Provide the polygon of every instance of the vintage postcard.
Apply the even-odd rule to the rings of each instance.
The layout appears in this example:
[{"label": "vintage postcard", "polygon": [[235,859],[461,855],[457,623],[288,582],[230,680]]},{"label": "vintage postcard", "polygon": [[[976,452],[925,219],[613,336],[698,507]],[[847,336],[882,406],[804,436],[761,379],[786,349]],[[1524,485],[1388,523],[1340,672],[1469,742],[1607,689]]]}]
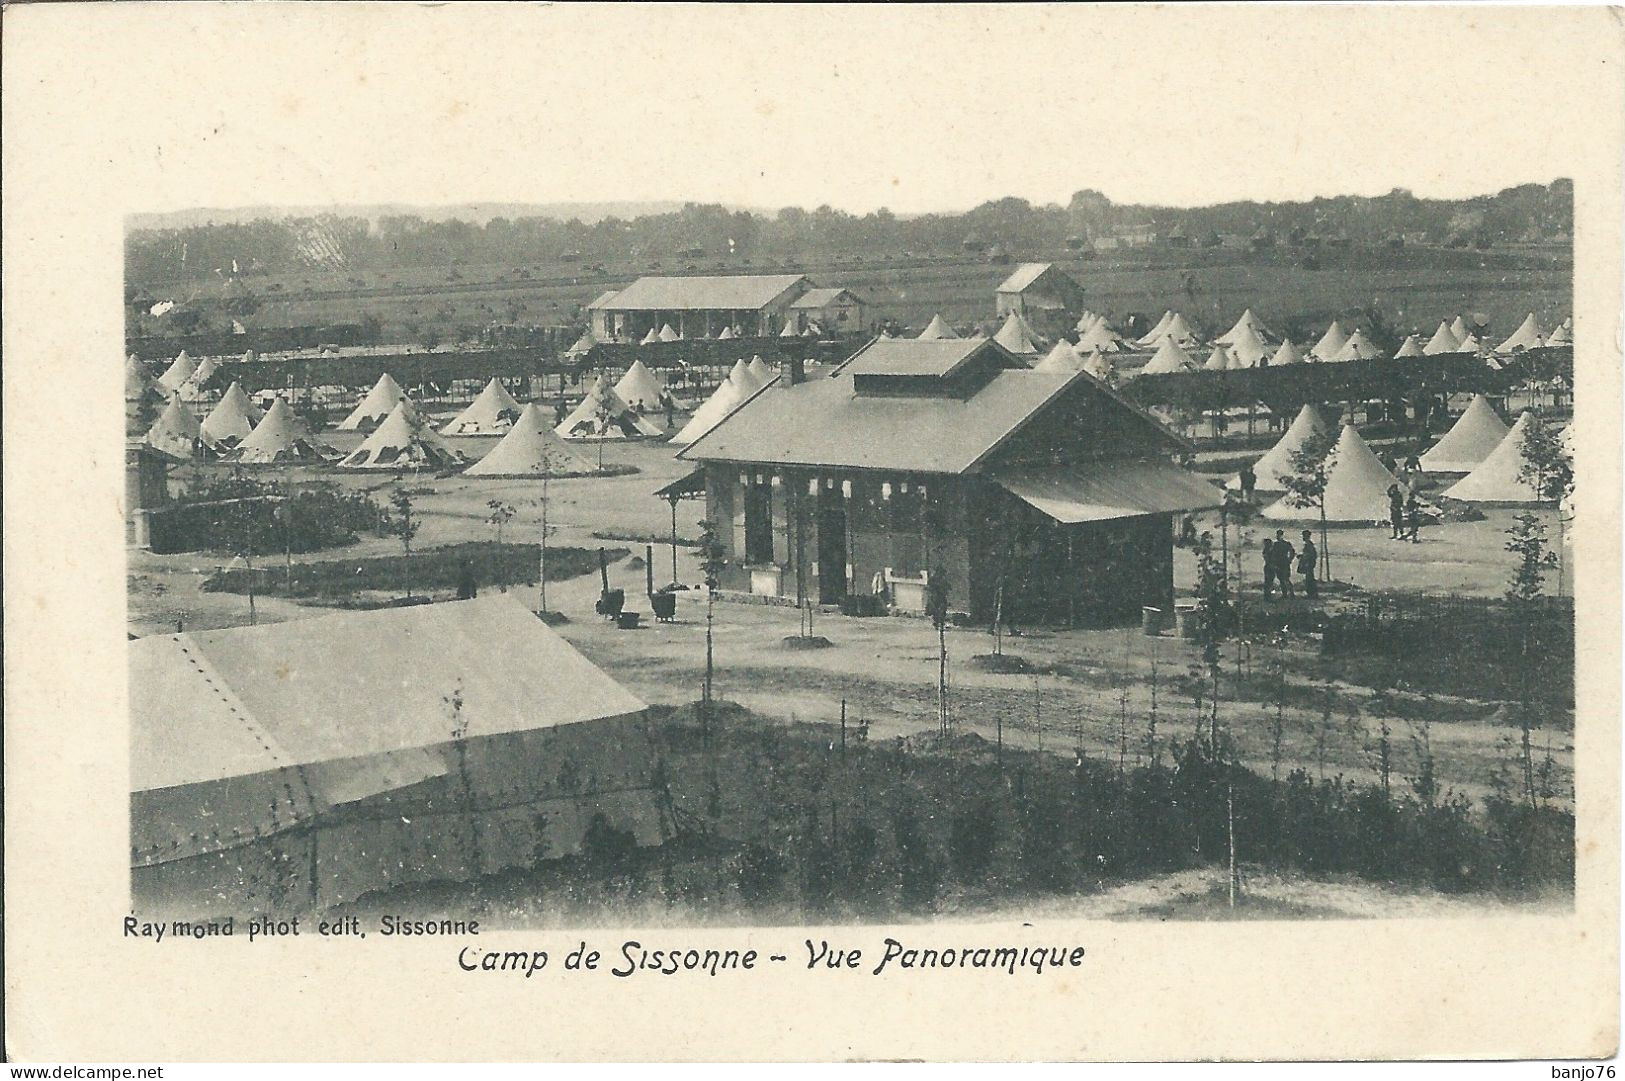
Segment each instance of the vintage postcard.
[{"label": "vintage postcard", "polygon": [[1622,26],[1607,8],[132,5],[9,8],[4,39],[6,1054],[22,1062],[638,1060],[1608,1059],[1618,1048]]}]

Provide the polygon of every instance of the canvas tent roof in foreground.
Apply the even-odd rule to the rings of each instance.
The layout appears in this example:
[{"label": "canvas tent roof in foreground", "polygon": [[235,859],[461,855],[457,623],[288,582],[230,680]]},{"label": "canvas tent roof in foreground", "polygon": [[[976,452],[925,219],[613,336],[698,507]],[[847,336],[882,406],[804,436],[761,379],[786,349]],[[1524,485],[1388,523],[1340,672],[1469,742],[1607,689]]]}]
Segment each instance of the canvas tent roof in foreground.
[{"label": "canvas tent roof in foreground", "polygon": [[1503,442],[1509,430],[1483,394],[1477,394],[1446,434],[1418,460],[1422,468],[1427,473],[1467,473],[1473,470]]},{"label": "canvas tent roof in foreground", "polygon": [[[269,625],[142,638],[128,645],[130,700],[131,864],[135,888],[232,911],[279,903],[258,872],[272,836],[301,849],[289,877],[312,903],[326,905],[405,882],[468,877],[534,861],[539,848],[537,801],[548,805],[546,836],[560,855],[576,850],[591,814],[599,811],[647,845],[666,836],[653,790],[654,757],[643,728],[644,704],[586,659],[508,593],[476,600],[338,614]],[[469,842],[475,814],[483,836]],[[572,783],[558,780],[568,764]]]}]

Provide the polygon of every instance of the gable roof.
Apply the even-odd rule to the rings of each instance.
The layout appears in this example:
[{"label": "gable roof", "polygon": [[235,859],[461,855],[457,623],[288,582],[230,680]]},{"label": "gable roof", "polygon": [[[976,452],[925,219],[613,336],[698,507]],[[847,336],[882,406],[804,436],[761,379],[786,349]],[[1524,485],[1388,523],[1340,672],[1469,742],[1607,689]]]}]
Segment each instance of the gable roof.
[{"label": "gable roof", "polygon": [[717,275],[699,276],[642,277],[612,296],[595,301],[591,307],[612,310],[757,310],[765,307],[792,289],[799,290],[810,285],[804,275]]},{"label": "gable roof", "polygon": [[1051,263],[1022,263],[996,289],[996,293],[1018,293],[1030,287],[1055,266]]},{"label": "gable roof", "polygon": [[609,302],[617,296],[620,290],[610,289],[602,293],[586,306],[588,310],[596,310],[607,306]]},{"label": "gable roof", "polygon": [[946,377],[961,369],[965,363],[990,350],[999,354],[1000,360],[1008,367],[1019,363],[1001,345],[990,339],[977,337],[962,339],[874,339],[841,365],[836,371],[855,375],[922,376]]},{"label": "gable roof", "polygon": [[812,288],[792,303],[791,307],[797,309],[821,309],[845,296],[850,296],[854,302],[862,303],[861,298],[847,288]]},{"label": "gable roof", "polygon": [[788,387],[776,385],[763,389],[677,456],[686,460],[870,469],[958,475],[972,470],[1060,398],[1069,394],[1094,394],[1147,424],[1171,449],[1185,445],[1180,438],[1105,384],[1083,372],[1050,373],[1020,368],[1000,371],[968,397],[857,394],[850,364],[827,377]]}]

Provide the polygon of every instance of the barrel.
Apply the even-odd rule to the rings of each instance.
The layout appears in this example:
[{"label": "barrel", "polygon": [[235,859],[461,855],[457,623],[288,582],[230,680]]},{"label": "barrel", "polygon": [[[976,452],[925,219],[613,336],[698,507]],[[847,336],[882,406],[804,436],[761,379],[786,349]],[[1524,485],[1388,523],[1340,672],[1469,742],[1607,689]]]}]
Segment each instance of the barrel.
[{"label": "barrel", "polygon": [[1142,610],[1142,633],[1147,636],[1159,636],[1162,630],[1163,622],[1163,610],[1157,607],[1145,606]]}]

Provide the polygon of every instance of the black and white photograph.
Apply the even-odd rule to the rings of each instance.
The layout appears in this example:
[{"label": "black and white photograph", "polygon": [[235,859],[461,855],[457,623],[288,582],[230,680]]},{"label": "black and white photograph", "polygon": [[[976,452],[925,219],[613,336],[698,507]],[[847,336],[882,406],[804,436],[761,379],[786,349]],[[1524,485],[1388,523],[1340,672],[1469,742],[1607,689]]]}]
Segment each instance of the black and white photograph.
[{"label": "black and white photograph", "polygon": [[[120,138],[152,155],[141,185],[118,195],[90,320],[115,332],[71,360],[124,398],[80,415],[57,393],[33,450],[123,440],[122,546],[110,543],[95,603],[122,615],[122,715],[97,723],[127,779],[96,795],[128,824],[92,854],[126,891],[100,920],[113,952],[299,951],[321,930],[323,966],[396,947],[435,951],[419,980],[554,983],[577,941],[617,977],[763,984],[751,965],[957,980],[1088,979],[1098,945],[1173,927],[1214,945],[1261,923],[1303,942],[1330,935],[1574,924],[1587,852],[1617,843],[1618,762],[1583,751],[1600,727],[1617,752],[1617,670],[1587,689],[1579,655],[1618,659],[1618,312],[1583,302],[1620,284],[1584,255],[1588,175],[1619,173],[1567,151],[1583,121],[1539,139],[1510,87],[1341,97],[1340,77],[1401,81],[1383,38],[1409,58],[1443,13],[1295,12],[1282,27],[1220,8],[1179,29],[1172,14],[1019,6],[905,14],[870,9],[516,8],[511,41],[496,9],[343,16],[302,78],[256,79],[259,57],[216,108],[219,56],[199,65],[198,98]],[[1478,46],[1516,56],[1541,20],[1529,13],[1463,21],[1440,85]],[[650,68],[592,68],[648,30]],[[1261,70],[1326,64],[1276,98]],[[206,5],[174,49],[233,15]],[[1376,66],[1314,51],[1341,34]],[[1593,67],[1551,75],[1564,94],[1601,77]],[[75,546],[64,494],[54,535]],[[1617,911],[1617,863],[1598,880]],[[546,69],[514,74],[529,46]]]}]

